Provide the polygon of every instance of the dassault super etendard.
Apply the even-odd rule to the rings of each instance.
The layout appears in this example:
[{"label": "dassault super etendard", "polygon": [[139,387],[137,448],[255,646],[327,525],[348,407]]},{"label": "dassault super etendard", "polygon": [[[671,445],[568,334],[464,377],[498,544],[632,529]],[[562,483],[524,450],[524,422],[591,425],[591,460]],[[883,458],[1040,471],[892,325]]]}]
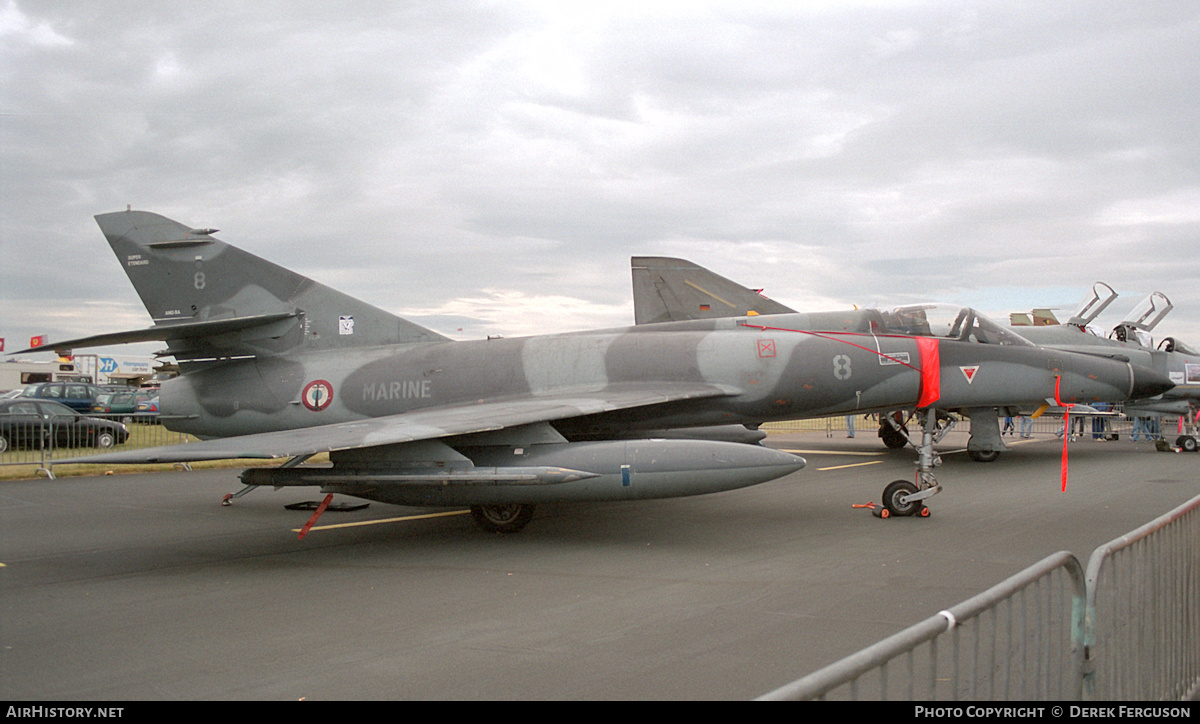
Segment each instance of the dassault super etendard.
[{"label": "dassault super etendard", "polygon": [[[1090,359],[1084,375],[1070,365],[1070,354],[1042,350],[965,309],[955,329],[935,330],[923,319],[878,319],[870,331],[853,337],[810,333],[784,315],[773,316],[769,327],[748,318],[703,320],[521,338],[455,341],[220,241],[212,228],[192,228],[155,214],[128,210],[95,218],[154,321],[153,327],[49,344],[55,350],[160,339],[180,365],[181,376],[165,383],[160,395],[160,416],[167,427],[204,438],[199,443],[108,454],[81,459],[104,463],[173,462],[236,458],[290,458],[279,467],[247,469],[241,476],[246,485],[307,486],[377,501],[420,506],[470,506],[477,521],[488,530],[515,531],[527,524],[537,503],[661,498],[724,491],[775,479],[804,467],[804,459],[758,445],[721,439],[734,426],[816,415],[930,406],[946,393],[980,406],[1042,400],[1058,383],[1064,400],[1144,396],[1170,384],[1159,375],[1119,362]],[[937,487],[910,484],[890,501],[900,513],[919,512]],[[996,372],[972,381],[961,370],[982,363]],[[298,464],[319,452],[329,452],[330,466]]]}]

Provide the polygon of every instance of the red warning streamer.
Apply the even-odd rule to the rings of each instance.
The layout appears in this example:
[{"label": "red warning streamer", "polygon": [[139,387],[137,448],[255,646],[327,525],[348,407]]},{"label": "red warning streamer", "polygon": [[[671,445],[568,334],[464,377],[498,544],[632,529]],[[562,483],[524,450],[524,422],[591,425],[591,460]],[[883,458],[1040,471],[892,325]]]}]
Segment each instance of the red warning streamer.
[{"label": "red warning streamer", "polygon": [[1070,435],[1070,410],[1075,404],[1064,404],[1060,398],[1060,391],[1061,375],[1056,375],[1055,394],[1055,401],[1058,406],[1065,408],[1064,417],[1063,440],[1063,448],[1061,468],[1061,489],[1064,493],[1067,487],[1068,473],[1068,442]]},{"label": "red warning streamer", "polygon": [[327,494],[327,495],[309,520],[303,527],[299,533],[298,540],[303,540],[316,522],[329,505],[333,497],[333,494]]}]

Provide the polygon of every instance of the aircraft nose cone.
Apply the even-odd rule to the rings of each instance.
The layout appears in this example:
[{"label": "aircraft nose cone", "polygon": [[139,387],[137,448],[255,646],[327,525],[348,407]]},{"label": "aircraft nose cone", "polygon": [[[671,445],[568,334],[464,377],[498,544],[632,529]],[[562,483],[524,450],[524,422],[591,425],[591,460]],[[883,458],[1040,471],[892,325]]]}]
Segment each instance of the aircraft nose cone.
[{"label": "aircraft nose cone", "polygon": [[1175,384],[1166,376],[1152,369],[1137,365],[1132,365],[1134,378],[1131,390],[1130,399],[1142,399],[1157,396],[1173,388]]}]

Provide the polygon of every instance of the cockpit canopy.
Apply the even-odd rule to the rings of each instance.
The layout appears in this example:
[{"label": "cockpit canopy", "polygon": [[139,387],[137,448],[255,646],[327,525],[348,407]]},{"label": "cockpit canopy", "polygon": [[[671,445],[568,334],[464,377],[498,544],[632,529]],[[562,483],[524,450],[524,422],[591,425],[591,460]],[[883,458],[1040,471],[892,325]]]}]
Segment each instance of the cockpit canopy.
[{"label": "cockpit canopy", "polygon": [[974,309],[947,304],[919,304],[894,308],[889,311],[879,310],[880,319],[878,332],[907,335],[926,336],[988,344],[1024,346],[1035,346],[1031,342],[1007,327],[1000,325]]},{"label": "cockpit canopy", "polygon": [[1167,337],[1161,341],[1157,349],[1168,352],[1176,352],[1192,356],[1200,356],[1200,352],[1179,340],[1172,337]]}]

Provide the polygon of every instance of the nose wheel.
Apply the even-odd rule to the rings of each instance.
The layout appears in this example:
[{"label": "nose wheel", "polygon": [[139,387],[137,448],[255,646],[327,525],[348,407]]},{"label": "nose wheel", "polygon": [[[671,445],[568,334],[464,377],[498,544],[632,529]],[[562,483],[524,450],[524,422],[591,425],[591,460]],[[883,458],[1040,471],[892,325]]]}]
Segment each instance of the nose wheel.
[{"label": "nose wheel", "polygon": [[883,492],[881,506],[874,503],[854,507],[868,507],[876,517],[884,518],[916,516],[929,518],[930,512],[924,501],[942,490],[933,471],[941,462],[940,457],[933,453],[933,447],[948,431],[950,426],[938,427],[936,410],[931,408],[919,416],[922,428],[920,445],[916,445],[918,454],[916,481],[898,480],[888,483]]},{"label": "nose wheel", "polygon": [[883,492],[882,501],[883,505],[875,509],[877,516],[883,518],[895,516],[910,516],[929,517],[929,510],[920,499],[915,497],[918,492],[917,486],[912,482],[905,480],[897,480],[886,486]]}]

